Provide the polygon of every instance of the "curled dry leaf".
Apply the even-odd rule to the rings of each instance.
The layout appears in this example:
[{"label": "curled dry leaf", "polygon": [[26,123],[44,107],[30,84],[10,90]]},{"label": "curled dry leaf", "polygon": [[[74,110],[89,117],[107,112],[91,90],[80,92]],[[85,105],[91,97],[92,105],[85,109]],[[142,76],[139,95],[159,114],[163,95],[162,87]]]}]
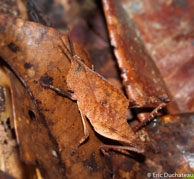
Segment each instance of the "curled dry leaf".
[{"label": "curled dry leaf", "polygon": [[108,26],[109,34],[111,41],[111,43],[114,48],[114,52],[120,69],[122,73],[121,76],[123,80],[123,83],[126,88],[127,93],[130,101],[134,107],[156,107],[162,103],[166,103],[169,101],[165,85],[161,77],[159,72],[154,63],[150,57],[147,53],[142,42],[137,35],[135,31],[135,28],[125,12],[125,10],[122,6],[122,2],[118,0],[109,1],[107,0],[103,0],[103,5],[106,18]]}]

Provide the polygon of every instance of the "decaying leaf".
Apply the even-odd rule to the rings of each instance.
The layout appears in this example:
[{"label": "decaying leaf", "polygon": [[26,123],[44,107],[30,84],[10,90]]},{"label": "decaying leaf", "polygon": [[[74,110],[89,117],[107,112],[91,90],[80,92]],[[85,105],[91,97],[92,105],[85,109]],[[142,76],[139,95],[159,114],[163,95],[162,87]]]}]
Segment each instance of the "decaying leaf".
[{"label": "decaying leaf", "polygon": [[22,18],[26,20],[27,20],[27,14],[25,6],[25,2],[21,0],[1,0],[0,3],[0,12],[1,14],[5,14],[13,16]]}]

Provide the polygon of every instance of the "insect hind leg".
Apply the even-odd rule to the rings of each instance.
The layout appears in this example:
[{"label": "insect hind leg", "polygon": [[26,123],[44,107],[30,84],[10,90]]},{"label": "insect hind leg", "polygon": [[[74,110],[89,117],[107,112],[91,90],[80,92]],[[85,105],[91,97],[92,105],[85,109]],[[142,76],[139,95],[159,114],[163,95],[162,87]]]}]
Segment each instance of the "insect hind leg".
[{"label": "insect hind leg", "polygon": [[162,109],[162,108],[166,106],[166,103],[162,103],[154,109],[146,119],[134,127],[133,126],[133,131],[136,132],[137,131],[146,124],[153,119],[154,119],[154,118],[158,113],[158,111]]},{"label": "insect hind leg", "polygon": [[127,151],[131,151],[139,153],[143,153],[145,151],[142,149],[138,148],[134,146],[126,146],[110,145],[106,145],[104,144],[100,146],[100,149],[103,154],[107,156],[109,156],[109,154],[104,150],[107,149],[112,149],[116,151],[120,152],[124,154],[129,155],[129,152]]}]

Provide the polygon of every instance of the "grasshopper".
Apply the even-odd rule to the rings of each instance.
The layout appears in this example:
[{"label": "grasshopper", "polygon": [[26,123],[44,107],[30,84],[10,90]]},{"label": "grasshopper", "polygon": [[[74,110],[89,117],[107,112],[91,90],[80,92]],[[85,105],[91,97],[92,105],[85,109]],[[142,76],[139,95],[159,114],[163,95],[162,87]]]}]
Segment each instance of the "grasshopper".
[{"label": "grasshopper", "polygon": [[[53,90],[59,94],[72,100],[77,102],[78,107],[80,112],[84,130],[84,135],[76,146],[75,152],[81,144],[89,137],[89,133],[86,124],[86,117],[90,123],[93,127],[96,132],[104,137],[120,142],[122,145],[118,146],[114,145],[101,145],[100,148],[103,152],[105,148],[110,149],[129,151],[134,151],[140,153],[145,152],[142,146],[138,144],[139,140],[138,138],[132,130],[127,122],[127,111],[130,106],[129,100],[125,96],[121,91],[116,88],[105,79],[99,74],[92,69],[91,69],[84,63],[83,59],[75,54],[73,43],[69,34],[68,39],[70,49],[67,47],[62,38],[61,39],[62,44],[64,48],[60,47],[62,52],[70,62],[71,66],[67,75],[66,81],[69,90],[67,91],[55,87],[50,84],[45,84],[40,79],[40,83],[43,87],[48,88]],[[151,119],[155,114],[163,106],[160,106],[152,112],[149,119]]]}]

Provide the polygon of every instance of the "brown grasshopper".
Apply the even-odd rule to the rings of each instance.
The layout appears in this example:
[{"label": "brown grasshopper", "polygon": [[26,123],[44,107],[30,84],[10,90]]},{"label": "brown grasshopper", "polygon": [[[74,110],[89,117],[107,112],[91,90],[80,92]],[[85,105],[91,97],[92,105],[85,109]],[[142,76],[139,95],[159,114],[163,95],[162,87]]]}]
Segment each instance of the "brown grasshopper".
[{"label": "brown grasshopper", "polygon": [[[49,88],[61,95],[77,101],[77,104],[81,115],[84,131],[84,135],[79,142],[75,150],[89,137],[89,133],[86,124],[86,117],[88,118],[95,131],[99,134],[105,137],[110,139],[115,140],[123,144],[122,146],[108,145],[103,145],[100,147],[103,151],[105,147],[106,148],[111,148],[117,150],[122,150],[133,151],[141,153],[145,150],[138,144],[139,139],[138,138],[129,126],[127,122],[127,111],[130,106],[129,101],[122,92],[113,86],[105,79],[100,75],[91,69],[87,66],[85,64],[81,58],[75,54],[74,47],[69,35],[68,39],[70,46],[70,51],[61,38],[61,41],[64,47],[65,48],[60,47],[65,56],[70,60],[71,66],[66,79],[67,85],[71,93],[55,87],[49,84],[45,84],[40,81],[40,84],[44,87]],[[149,119],[153,118],[154,114],[163,106],[160,106],[151,113]]]}]

